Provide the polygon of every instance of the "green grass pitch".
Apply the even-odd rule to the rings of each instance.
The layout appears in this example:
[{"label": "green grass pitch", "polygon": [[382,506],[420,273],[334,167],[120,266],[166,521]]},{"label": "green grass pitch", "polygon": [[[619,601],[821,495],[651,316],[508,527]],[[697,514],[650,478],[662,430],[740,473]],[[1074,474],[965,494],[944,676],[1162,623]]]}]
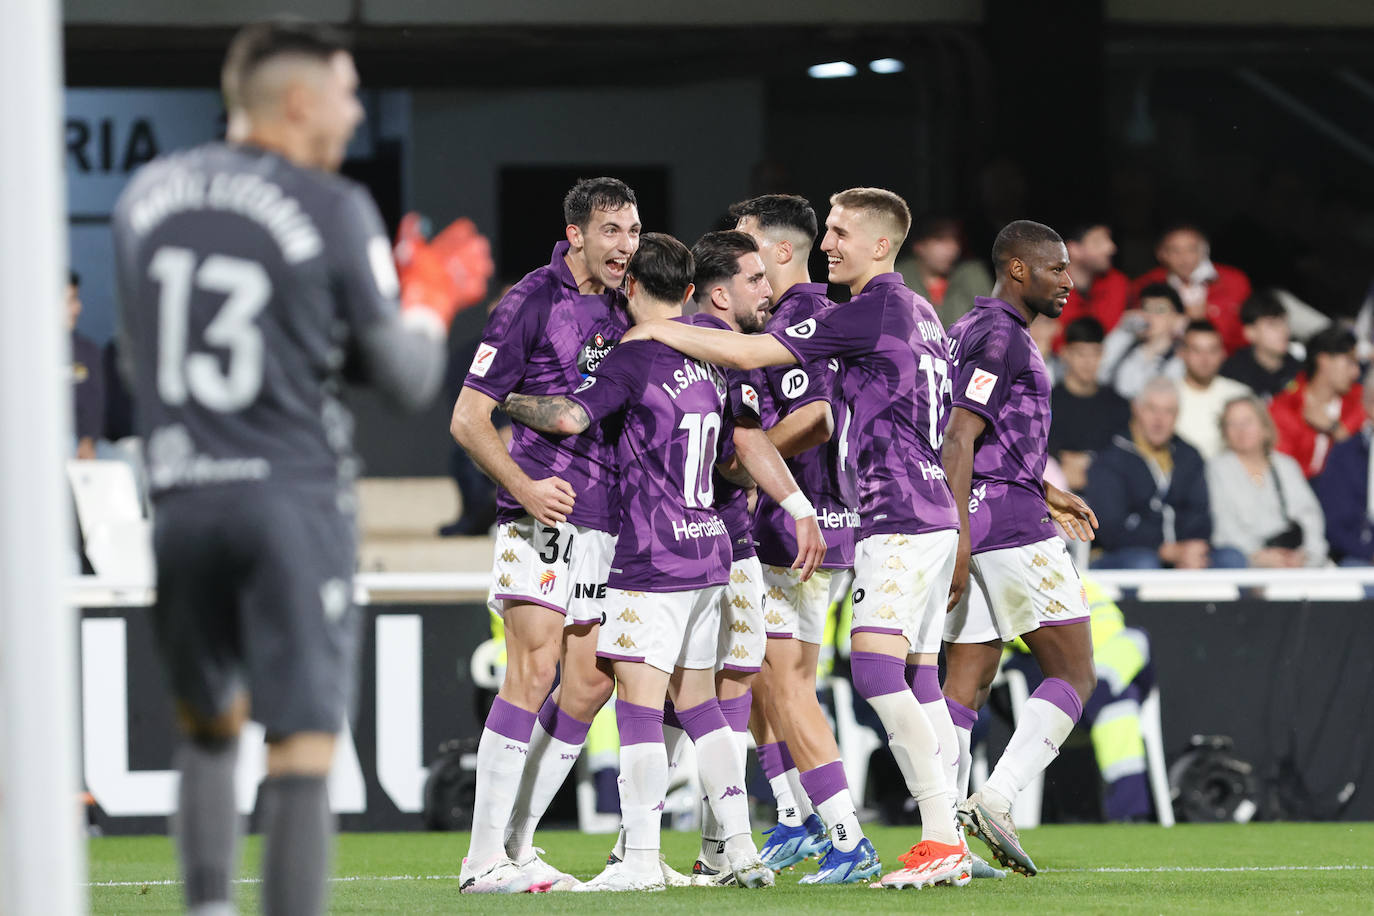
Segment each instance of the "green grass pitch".
[{"label": "green grass pitch", "polygon": [[[455,877],[467,845],[467,834],[350,834],[339,837],[329,909],[337,913],[597,913],[614,912],[697,913],[727,906],[732,913],[950,912],[969,913],[1289,913],[1374,913],[1374,823],[1326,824],[1181,825],[1169,830],[1151,826],[1048,826],[1023,833],[1023,842],[1042,870],[1038,877],[973,882],[965,889],[876,890],[863,886],[827,887],[798,886],[796,879],[816,866],[810,862],[780,875],[777,888],[756,890],[689,888],[657,894],[553,894],[504,897],[462,897]],[[127,914],[180,912],[173,844],[163,837],[93,838],[89,848],[92,912]],[[585,879],[598,872],[614,837],[552,831],[538,835],[549,861]],[[887,867],[898,868],[897,856],[917,839],[917,828],[872,827],[867,828]],[[242,913],[257,911],[259,838],[251,836],[246,843],[238,901]],[[663,842],[669,861],[681,870],[689,870],[699,842],[693,834],[664,831]]]}]

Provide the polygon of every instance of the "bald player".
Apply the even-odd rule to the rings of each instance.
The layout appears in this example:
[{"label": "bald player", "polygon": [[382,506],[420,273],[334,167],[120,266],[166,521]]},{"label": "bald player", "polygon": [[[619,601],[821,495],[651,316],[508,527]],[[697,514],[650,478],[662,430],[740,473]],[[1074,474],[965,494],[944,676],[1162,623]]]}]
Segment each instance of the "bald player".
[{"label": "bald player", "polygon": [[[923,839],[901,857],[904,867],[882,878],[885,886],[900,888],[944,884],[965,886],[971,878],[972,860],[957,828],[936,727],[954,741],[948,710],[938,690],[923,703],[914,691],[909,672],[937,663],[948,585],[953,573],[958,541],[958,513],[939,461],[939,443],[950,393],[947,339],[931,305],[907,289],[892,265],[910,226],[910,210],[899,196],[883,189],[855,188],[833,195],[822,246],[828,260],[830,281],[848,286],[854,298],[788,327],[753,337],[659,321],[632,329],[632,336],[651,336],[691,356],[743,370],[836,357],[841,361],[845,399],[853,410],[857,436],[860,525],[856,549],[851,664],[856,690],[868,700],[883,722],[892,751],[921,814]],[[797,760],[804,787],[829,831],[832,848],[806,883],[843,883],[882,872],[875,849],[861,834],[840,761]]]},{"label": "bald player", "polygon": [[[359,617],[352,603],[355,536],[351,418],[339,398],[344,376],[370,383],[405,407],[423,408],[442,383],[447,326],[460,297],[442,282],[458,264],[435,264],[423,239],[415,238],[399,281],[377,209],[364,188],[335,174],[362,114],[353,59],[333,30],[297,21],[248,26],[232,40],[223,72],[233,143],[213,143],[158,158],[135,174],[116,206],[113,221],[120,304],[120,333],[148,461],[158,571],[154,626],[185,741],[176,754],[180,776],[176,832],[187,909],[196,914],[232,914],[238,832],[234,777],[239,733],[249,713],[267,729],[267,776],[257,796],[264,841],[261,899],[266,913],[313,914],[324,910],[332,818],[325,789],[336,738],[353,698]],[[437,285],[418,282],[413,269],[424,262]]]},{"label": "bald player", "polygon": [[[960,513],[959,553],[951,583],[946,628],[947,695],[952,715],[957,716],[960,758],[966,757],[976,708],[994,679],[1004,643],[1022,637],[1046,676],[1025,707],[1010,742],[985,786],[959,806],[959,821],[986,842],[1000,863],[1031,876],[1037,868],[1022,848],[1009,811],[1018,792],[1056,757],[1096,685],[1086,593],[1054,522],[1072,537],[1090,540],[1097,520],[1084,501],[1044,481],[1050,420],[1050,379],[1027,326],[1038,314],[1057,319],[1073,287],[1066,248],[1060,236],[1044,224],[1023,220],[1008,224],[997,236],[992,254],[998,277],[991,297],[977,297],[974,309],[948,329],[954,366],[953,407],[944,433],[943,462]],[[961,600],[971,573],[984,601]]]}]

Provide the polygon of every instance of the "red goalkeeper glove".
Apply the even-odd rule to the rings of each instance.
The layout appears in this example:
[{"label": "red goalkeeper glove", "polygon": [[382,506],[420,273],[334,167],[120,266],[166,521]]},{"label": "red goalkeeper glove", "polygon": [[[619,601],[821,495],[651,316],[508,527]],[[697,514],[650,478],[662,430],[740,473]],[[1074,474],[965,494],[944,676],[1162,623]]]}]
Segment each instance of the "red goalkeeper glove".
[{"label": "red goalkeeper glove", "polygon": [[489,242],[468,218],[459,218],[431,240],[425,240],[421,217],[414,212],[403,216],[398,230],[395,251],[402,309],[423,308],[433,312],[447,328],[456,312],[485,300],[488,282],[494,271]]}]

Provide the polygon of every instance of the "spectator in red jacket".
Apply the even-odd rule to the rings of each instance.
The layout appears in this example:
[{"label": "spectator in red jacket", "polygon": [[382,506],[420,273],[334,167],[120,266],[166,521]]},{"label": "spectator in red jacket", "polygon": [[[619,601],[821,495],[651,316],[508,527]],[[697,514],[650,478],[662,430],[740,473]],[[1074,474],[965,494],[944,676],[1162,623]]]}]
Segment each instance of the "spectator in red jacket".
[{"label": "spectator in red jacket", "polygon": [[1321,472],[1332,447],[1356,434],[1362,426],[1365,416],[1362,404],[1362,388],[1357,382],[1360,370],[1355,351],[1356,341],[1353,333],[1342,327],[1330,327],[1318,333],[1308,342],[1305,368],[1290,385],[1271,402],[1270,409],[1278,434],[1276,450],[1293,457],[1309,479]]},{"label": "spectator in red jacket", "polygon": [[[1075,284],[1058,321],[1061,331],[1078,318],[1092,317],[1102,325],[1104,332],[1110,332],[1119,321],[1131,298],[1131,284],[1125,274],[1112,267],[1112,259],[1117,249],[1109,226],[1104,223],[1085,222],[1075,225],[1064,238],[1069,257],[1069,273]],[[1055,345],[1057,351],[1061,345],[1058,340]]]},{"label": "spectator in red jacket", "polygon": [[1161,236],[1156,249],[1156,256],[1160,266],[1136,279],[1133,289],[1136,296],[1144,287],[1165,281],[1179,291],[1189,320],[1208,320],[1218,329],[1228,355],[1246,345],[1240,314],[1241,305],[1251,296],[1251,283],[1240,269],[1211,262],[1208,240],[1200,230],[1192,225],[1182,224],[1168,229]]}]

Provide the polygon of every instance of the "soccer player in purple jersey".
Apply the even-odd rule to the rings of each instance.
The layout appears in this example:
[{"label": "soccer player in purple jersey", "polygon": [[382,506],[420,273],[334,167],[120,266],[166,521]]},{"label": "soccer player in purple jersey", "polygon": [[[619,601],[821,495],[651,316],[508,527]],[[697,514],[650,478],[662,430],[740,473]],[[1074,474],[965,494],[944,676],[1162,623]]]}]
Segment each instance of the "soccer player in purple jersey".
[{"label": "soccer player in purple jersey", "polygon": [[[957,809],[960,823],[984,840],[1000,862],[1024,874],[1035,875],[1036,866],[1022,848],[1009,811],[1018,792],[1054,759],[1096,685],[1086,592],[1053,523],[1058,522],[1069,536],[1090,541],[1097,519],[1084,501],[1044,481],[1050,420],[1051,382],[1040,354],[1026,327],[1038,314],[1057,319],[1073,287],[1066,248],[1060,236],[1046,225],[1024,220],[1007,224],[995,241],[992,257],[999,277],[990,297],[977,297],[974,309],[948,329],[954,366],[953,409],[944,433],[943,462],[960,514],[959,552],[951,583],[946,628],[947,678],[943,688],[958,726],[961,758],[968,754],[970,728],[999,664],[1003,643],[1021,636],[1046,675],[1024,708],[1014,734],[987,783]],[[971,574],[985,601],[961,600]]]},{"label": "soccer player in purple jersey", "polygon": [[[764,619],[768,635],[763,676],[755,681],[753,730],[760,764],[775,794],[779,823],[769,830],[762,857],[777,870],[827,852],[827,833],[806,794],[790,749],[796,746],[808,769],[839,758],[838,748],[815,693],[817,661],[830,606],[849,590],[858,517],[855,471],[848,457],[851,412],[845,406],[836,359],[815,359],[803,366],[773,367],[758,374],[764,426],[803,491],[817,508],[829,547],[825,567],[808,583],[801,583],[787,564],[795,550],[790,517],[765,495],[759,498],[755,516],[755,532],[764,580]],[[774,310],[768,326],[773,331],[798,323],[831,305],[824,283],[811,283],[807,261],[818,233],[816,213],[806,199],[792,195],[765,195],[731,207],[739,228],[757,240],[773,294]]]},{"label": "soccer player in purple jersey", "polygon": [[[784,329],[754,338],[661,321],[635,327],[626,339],[649,337],[714,364],[749,369],[835,357],[841,360],[845,400],[854,409],[858,448],[860,530],[856,552],[851,664],[856,689],[870,702],[885,726],[891,748],[921,814],[923,840],[901,857],[905,867],[882,878],[886,887],[916,887],[940,883],[964,886],[971,878],[972,859],[954,821],[953,800],[940,759],[942,748],[958,746],[935,673],[949,581],[953,573],[958,540],[958,514],[937,453],[949,393],[947,340],[932,307],[904,286],[892,265],[911,222],[908,208],[899,196],[881,189],[855,188],[833,195],[822,247],[829,261],[829,280],[849,286],[854,298]],[[875,850],[861,834],[839,760],[802,771],[803,786],[830,830],[832,849],[808,883],[835,883],[881,872]]]},{"label": "soccer player in purple jersey", "polygon": [[[532,394],[570,391],[595,369],[629,325],[621,286],[629,260],[639,245],[640,224],[634,192],[618,179],[581,180],[565,197],[566,240],[556,244],[549,264],[533,271],[512,288],[493,311],[453,412],[452,434],[498,486],[498,531],[489,606],[504,618],[508,661],[505,678],[487,720],[479,746],[471,847],[461,872],[463,892],[508,893],[575,881],[541,860],[530,844],[534,825],[576,761],[593,717],[612,692],[611,678],[596,665],[595,646],[619,512],[612,480],[613,452],[598,424],[582,435],[555,437],[517,423],[509,452],[492,424],[491,410],[515,389]],[[561,667],[559,690],[549,694]]]},{"label": "soccer player in purple jersey", "polygon": [[[669,773],[663,730],[663,700],[671,696],[685,731],[695,741],[710,804],[726,835],[726,855],[738,884],[751,887],[772,885],[772,872],[759,858],[749,833],[747,799],[742,786],[743,762],[714,694],[721,591],[729,575],[731,546],[724,524],[714,511],[713,475],[723,439],[733,439],[739,462],[754,481],[799,516],[797,566],[808,576],[824,558],[824,541],[811,508],[761,429],[735,425],[735,416],[748,417],[743,408],[731,409],[729,388],[719,370],[647,340],[613,352],[590,377],[568,396],[510,394],[504,405],[515,420],[552,433],[578,434],[598,420],[616,416],[622,421],[616,449],[619,474],[621,532],[609,576],[606,619],[599,636],[598,655],[613,666],[618,692],[616,711],[621,741],[621,795],[626,855],[577,890],[660,890],[664,885],[659,856],[659,824]],[[671,236],[649,234],[631,264],[631,301],[643,297],[661,314],[680,308],[691,287],[692,256]],[[738,327],[712,313],[677,321],[721,329]],[[754,271],[762,280],[762,266],[753,252]]]}]

